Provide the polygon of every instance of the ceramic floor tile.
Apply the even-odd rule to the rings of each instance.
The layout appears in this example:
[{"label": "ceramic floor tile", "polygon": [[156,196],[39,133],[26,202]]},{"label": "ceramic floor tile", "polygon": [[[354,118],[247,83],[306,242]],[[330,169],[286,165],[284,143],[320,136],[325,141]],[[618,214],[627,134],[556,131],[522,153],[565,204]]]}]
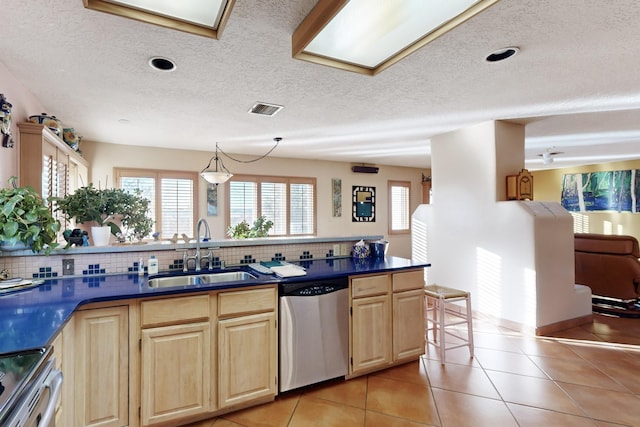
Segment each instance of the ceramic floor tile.
[{"label": "ceramic floor tile", "polygon": [[542,337],[524,337],[517,340],[520,350],[525,354],[535,356],[551,357],[565,359],[576,359],[576,354],[571,349],[571,348],[558,340]]},{"label": "ceramic floor tile", "polygon": [[476,332],[474,335],[474,346],[477,348],[483,348],[514,352],[519,353],[520,351],[517,340],[515,340],[511,337],[499,334],[492,334]]},{"label": "ceramic floor tile", "polygon": [[[182,426],[185,427],[212,427],[215,423],[218,420],[212,419],[207,419],[209,420],[205,420],[188,424]],[[231,424],[224,425],[226,424],[216,424],[216,427],[237,427],[240,425],[231,423]]]},{"label": "ceramic floor tile", "polygon": [[246,427],[283,427],[287,426],[295,410],[301,395],[295,392],[280,396],[273,402],[242,410],[221,416],[226,420],[234,422]]},{"label": "ceramic floor tile", "polygon": [[485,427],[506,427],[517,426],[517,423],[504,402],[496,400],[443,390],[434,389],[433,393],[442,425],[442,427],[459,427],[464,426]]},{"label": "ceramic floor tile", "polygon": [[517,421],[520,427],[558,426],[567,427],[598,427],[595,422],[588,418],[556,412],[538,408],[513,404],[507,404],[513,415]]},{"label": "ceramic floor tile", "polygon": [[542,378],[548,377],[530,360],[528,356],[522,353],[516,353],[480,348],[476,349],[476,358],[483,369],[506,372]]},{"label": "ceramic floor tile", "polygon": [[585,416],[584,412],[569,398],[566,393],[551,380],[495,371],[489,371],[487,374],[495,386],[504,401],[524,405],[537,407],[574,415]]},{"label": "ceramic floor tile", "polygon": [[323,399],[363,409],[365,409],[367,389],[367,377],[363,377],[345,381],[329,382],[316,386],[304,391],[304,396]]},{"label": "ceramic floor tile", "polygon": [[387,415],[374,412],[370,411],[366,411],[365,418],[365,422],[364,427],[432,427],[428,425],[411,421],[406,419],[394,417]]},{"label": "ceramic floor tile", "polygon": [[432,387],[452,391],[496,399],[500,399],[500,396],[491,382],[485,371],[479,368],[461,365],[449,364],[442,365],[439,361],[428,360],[424,360]]},{"label": "ceramic floor tile", "polygon": [[592,419],[613,423],[617,423],[629,426],[640,427],[640,397],[633,394],[594,388],[580,385],[564,383],[558,383],[585,412]]},{"label": "ceramic floor tile", "polygon": [[245,427],[242,425],[228,420],[222,419],[218,419],[213,422],[212,427]]},{"label": "ceramic floor tile", "polygon": [[598,368],[611,378],[624,386],[633,393],[640,395],[640,354],[637,354],[635,359],[621,358],[616,360],[612,360],[597,364]]},{"label": "ceramic floor tile", "polygon": [[[470,357],[469,347],[461,347],[446,351],[445,360],[447,364],[452,363],[480,367],[475,358]],[[438,349],[430,343],[427,342],[423,358],[440,361],[440,354]]]},{"label": "ceramic floor tile", "polygon": [[573,360],[531,356],[532,361],[551,378],[556,381],[583,385],[617,391],[628,392],[629,390],[605,374],[590,362],[579,358]]},{"label": "ceramic floor tile", "polygon": [[436,409],[430,389],[423,385],[394,380],[377,376],[369,376],[368,381],[367,403],[366,408],[371,411],[377,412],[426,424],[438,425],[438,421]]},{"label": "ceramic floor tile", "polygon": [[429,387],[429,378],[425,367],[421,360],[416,360],[416,361],[383,370],[372,374],[374,376],[378,376],[391,379],[413,383]]},{"label": "ceramic floor tile", "polygon": [[361,427],[364,425],[365,411],[362,409],[340,404],[322,399],[307,397],[303,395],[300,400],[288,426],[289,427]]}]

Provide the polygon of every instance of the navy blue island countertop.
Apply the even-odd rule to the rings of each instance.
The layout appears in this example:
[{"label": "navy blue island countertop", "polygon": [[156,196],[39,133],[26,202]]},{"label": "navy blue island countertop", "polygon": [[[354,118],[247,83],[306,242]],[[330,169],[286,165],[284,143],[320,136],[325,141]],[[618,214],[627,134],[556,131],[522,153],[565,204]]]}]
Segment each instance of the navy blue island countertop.
[{"label": "navy blue island countertop", "polygon": [[[346,258],[325,259],[302,262],[298,263],[307,269],[307,275],[283,279],[272,275],[262,275],[250,270],[257,278],[248,282],[229,282],[213,285],[194,285],[166,288],[150,288],[148,284],[149,277],[129,274],[83,276],[48,280],[36,287],[0,295],[0,354],[47,346],[79,306],[91,303],[171,295],[281,283],[320,280],[354,275],[396,271],[415,268],[427,267],[431,264],[396,257],[358,259]],[[233,267],[223,271],[242,269],[249,271],[246,267]]]}]

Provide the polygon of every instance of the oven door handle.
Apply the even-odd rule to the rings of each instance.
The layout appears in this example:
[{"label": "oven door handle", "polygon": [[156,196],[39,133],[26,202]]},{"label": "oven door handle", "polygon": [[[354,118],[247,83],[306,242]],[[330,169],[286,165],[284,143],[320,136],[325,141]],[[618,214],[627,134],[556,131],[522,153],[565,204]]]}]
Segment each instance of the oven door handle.
[{"label": "oven door handle", "polygon": [[50,398],[46,408],[42,417],[39,424],[46,427],[50,425],[51,419],[53,418],[55,411],[57,402],[61,392],[61,388],[63,380],[62,372],[58,370],[53,370],[48,376],[45,382],[44,386],[50,389]]}]

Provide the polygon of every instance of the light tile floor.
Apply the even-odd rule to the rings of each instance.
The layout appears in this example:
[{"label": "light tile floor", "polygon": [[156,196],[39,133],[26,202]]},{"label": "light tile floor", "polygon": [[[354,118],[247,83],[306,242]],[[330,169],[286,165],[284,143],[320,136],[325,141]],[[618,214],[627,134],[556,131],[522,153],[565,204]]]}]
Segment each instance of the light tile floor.
[{"label": "light tile floor", "polygon": [[539,426],[640,426],[640,319],[620,319],[595,314],[593,323],[559,332],[550,337],[526,336],[474,319],[475,358],[470,359],[467,347],[447,351],[447,364],[442,365],[434,348],[427,346],[427,353],[418,361],[349,381],[333,381],[302,390],[285,393],[271,403],[225,415],[219,418],[192,424],[188,427],[402,427],[437,426],[447,427],[470,426],[478,427]]}]

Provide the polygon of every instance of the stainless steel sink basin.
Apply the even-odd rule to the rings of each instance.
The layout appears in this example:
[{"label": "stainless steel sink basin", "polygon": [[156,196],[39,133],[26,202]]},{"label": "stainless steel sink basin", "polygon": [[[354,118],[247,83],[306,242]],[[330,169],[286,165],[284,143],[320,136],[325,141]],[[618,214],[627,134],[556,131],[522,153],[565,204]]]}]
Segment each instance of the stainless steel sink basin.
[{"label": "stainless steel sink basin", "polygon": [[148,285],[152,288],[161,288],[185,286],[200,285],[211,285],[235,281],[243,281],[255,279],[257,277],[245,271],[228,271],[230,272],[211,273],[192,275],[188,275],[164,277],[153,278],[149,280]]}]

